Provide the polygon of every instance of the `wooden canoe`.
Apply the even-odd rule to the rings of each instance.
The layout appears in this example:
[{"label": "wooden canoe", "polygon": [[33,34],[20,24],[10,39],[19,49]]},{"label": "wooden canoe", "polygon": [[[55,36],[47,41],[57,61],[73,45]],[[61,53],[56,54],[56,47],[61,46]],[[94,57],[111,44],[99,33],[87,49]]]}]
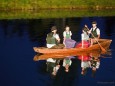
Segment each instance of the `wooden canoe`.
[{"label": "wooden canoe", "polygon": [[[87,53],[83,52],[85,53],[73,53],[69,54],[71,53],[58,54],[44,54],[42,55],[38,54],[34,56],[33,60],[36,61],[43,60],[47,60],[48,58],[59,59],[63,59],[67,57],[70,57],[70,55],[73,56],[78,56],[78,57],[81,56],[85,56],[98,57],[96,58],[106,55],[110,55],[110,52],[103,53],[98,51],[92,51],[94,52]],[[105,57],[104,56],[104,58],[105,58]],[[76,58],[77,58],[77,57],[76,57]]]},{"label": "wooden canoe", "polygon": [[[72,48],[66,49],[68,48],[60,49],[52,49],[40,47],[35,47],[33,48],[35,52],[45,54],[63,54],[70,53],[68,54],[79,53],[85,53],[83,52],[87,53],[95,51],[101,51],[101,49],[99,45],[99,44],[95,44],[90,47],[86,48]],[[100,39],[98,40],[100,44],[105,50],[108,50],[110,45],[112,41],[113,40],[107,39]]]}]

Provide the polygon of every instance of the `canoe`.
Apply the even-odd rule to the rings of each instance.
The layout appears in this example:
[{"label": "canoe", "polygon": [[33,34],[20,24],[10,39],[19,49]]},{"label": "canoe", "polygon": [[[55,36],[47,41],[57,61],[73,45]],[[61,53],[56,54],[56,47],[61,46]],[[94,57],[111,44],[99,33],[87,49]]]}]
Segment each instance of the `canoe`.
[{"label": "canoe", "polygon": [[[74,57],[79,59],[80,56],[86,56],[97,57],[102,57],[105,55],[110,55],[110,52],[103,53],[99,51],[94,51],[89,53],[82,52],[84,53],[71,53],[71,55],[69,53],[57,54],[41,54],[43,55],[39,54],[35,55],[33,59],[35,61],[43,60],[47,60],[49,58],[58,59],[62,59],[67,58],[65,57],[71,58],[72,55]],[[77,56],[78,57],[76,57],[76,56]],[[86,57],[84,57],[84,58],[85,58]],[[105,58],[106,57],[104,57],[104,58]]]},{"label": "canoe", "polygon": [[[95,44],[87,48],[80,48],[82,47],[78,48],[69,48],[57,49],[53,49],[42,47],[33,47],[34,51],[38,53],[47,54],[62,54],[71,53],[69,54],[73,53],[72,54],[77,52],[78,53],[85,53],[83,52],[88,53],[94,51],[101,51],[101,49],[99,45],[99,44]],[[106,50],[108,50],[110,45],[112,41],[111,39],[99,39],[98,41],[103,48]]]}]

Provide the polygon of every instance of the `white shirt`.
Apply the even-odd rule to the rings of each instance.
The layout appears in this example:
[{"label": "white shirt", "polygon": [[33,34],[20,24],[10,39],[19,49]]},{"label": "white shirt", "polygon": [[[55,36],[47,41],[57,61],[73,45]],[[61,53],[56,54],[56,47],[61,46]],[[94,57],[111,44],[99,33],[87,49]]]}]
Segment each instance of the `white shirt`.
[{"label": "white shirt", "polygon": [[100,65],[100,62],[97,62],[96,68],[99,69]]},{"label": "white shirt", "polygon": [[57,66],[53,68],[53,72],[54,71],[58,72],[59,68],[58,66]]},{"label": "white shirt", "polygon": [[[96,68],[99,69],[100,65],[100,61],[98,62],[96,62]],[[89,63],[91,68],[92,68],[91,63],[90,61]]]},{"label": "white shirt", "polygon": [[59,39],[59,35],[57,34],[53,34],[53,38],[54,37],[57,39]]},{"label": "white shirt", "polygon": [[89,35],[85,32],[81,34],[81,40],[89,40]]},{"label": "white shirt", "polygon": [[50,62],[55,63],[57,61],[51,58],[49,58],[48,57],[47,62]]},{"label": "white shirt", "polygon": [[84,68],[89,68],[90,66],[90,65],[89,61],[81,61],[81,67]]},{"label": "white shirt", "polygon": [[72,32],[70,31],[68,32],[64,31],[63,33],[63,37],[66,37],[66,32],[68,35],[69,33],[71,37],[72,36]]}]

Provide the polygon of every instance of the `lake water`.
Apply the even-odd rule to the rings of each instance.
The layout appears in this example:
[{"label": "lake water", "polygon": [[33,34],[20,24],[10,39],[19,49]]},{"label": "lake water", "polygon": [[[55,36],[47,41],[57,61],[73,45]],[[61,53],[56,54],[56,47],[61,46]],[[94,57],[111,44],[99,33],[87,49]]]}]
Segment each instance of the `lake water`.
[{"label": "lake water", "polygon": [[[57,18],[37,19],[22,19],[4,20],[0,20],[0,86],[82,86],[86,85],[93,86],[114,86],[115,84],[115,62],[114,64],[115,58],[115,52],[114,54],[115,44],[115,17],[113,16],[111,17],[82,17],[62,18]],[[45,46],[46,45],[46,41],[45,40],[46,36],[50,31],[51,26],[56,25],[58,29],[58,33],[60,34],[60,38],[63,39],[62,34],[64,30],[65,25],[69,25],[73,34],[71,38],[77,41],[77,42],[81,40],[81,31],[85,23],[86,24],[87,24],[90,29],[91,27],[91,22],[93,21],[97,21],[97,26],[100,28],[101,32],[101,38],[105,38],[112,39],[112,42],[110,48],[112,52],[112,55],[107,56],[104,58],[100,58],[100,67],[97,71],[95,77],[91,77],[91,72],[90,68],[85,76],[81,76],[81,71],[80,60],[76,59],[72,60],[71,70],[69,73],[65,73],[62,69],[54,80],[50,76],[50,74],[45,71],[46,69],[46,61],[44,60],[37,61],[33,61],[33,58],[36,54],[33,49],[34,46],[41,47]],[[62,39],[61,42],[62,44]]]}]

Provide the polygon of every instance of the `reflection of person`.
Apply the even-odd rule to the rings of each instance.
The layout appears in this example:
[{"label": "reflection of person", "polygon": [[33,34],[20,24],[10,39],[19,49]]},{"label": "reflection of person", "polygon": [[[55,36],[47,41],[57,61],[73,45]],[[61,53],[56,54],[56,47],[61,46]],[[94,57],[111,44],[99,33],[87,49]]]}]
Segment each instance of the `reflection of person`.
[{"label": "reflection of person", "polygon": [[60,43],[60,38],[58,34],[57,35],[57,30],[56,26],[54,26],[51,28],[51,32],[47,34],[46,43],[47,41],[47,47],[50,48],[59,43]]},{"label": "reflection of person", "polygon": [[65,72],[69,72],[69,67],[71,66],[72,62],[70,58],[65,58],[63,61],[63,67],[65,67]]},{"label": "reflection of person", "polygon": [[[95,44],[95,40],[98,40],[100,37],[100,30],[101,29],[97,28],[97,22],[93,21],[92,23],[92,27],[89,32],[90,34],[91,32],[91,46],[92,46],[94,42]],[[95,38],[94,39],[94,37],[95,37]]]},{"label": "reflection of person", "polygon": [[81,74],[84,75],[86,74],[87,68],[89,68],[90,67],[89,62],[90,61],[81,61],[81,67],[82,69]]},{"label": "reflection of person", "polygon": [[81,67],[82,69],[81,74],[84,75],[85,75],[87,71],[87,68],[91,67],[90,66],[89,59],[85,60],[83,60],[84,57],[82,55],[81,63]]},{"label": "reflection of person", "polygon": [[58,63],[53,69],[52,75],[55,76],[56,76],[57,73],[60,67],[60,65]]},{"label": "reflection of person", "polygon": [[47,66],[47,70],[45,71],[52,73],[53,69],[53,66],[54,68],[56,64],[56,60],[52,58],[48,58],[46,61]]},{"label": "reflection of person", "polygon": [[57,76],[56,75],[60,67],[59,62],[60,64],[60,60],[58,59],[48,58],[46,62],[47,66],[47,72],[51,73],[53,76]]},{"label": "reflection of person", "polygon": [[99,69],[100,65],[100,59],[97,57],[92,57],[90,60],[90,66],[92,69],[92,75],[93,77],[97,69]]}]

